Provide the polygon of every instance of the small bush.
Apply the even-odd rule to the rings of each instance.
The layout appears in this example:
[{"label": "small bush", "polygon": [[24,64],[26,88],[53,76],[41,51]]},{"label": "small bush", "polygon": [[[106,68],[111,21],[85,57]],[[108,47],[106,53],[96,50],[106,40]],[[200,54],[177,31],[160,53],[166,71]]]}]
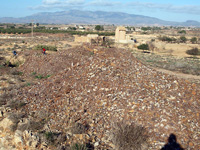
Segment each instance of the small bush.
[{"label": "small bush", "polygon": [[87,146],[83,144],[77,143],[73,144],[70,148],[70,150],[88,150]]},{"label": "small bush", "polygon": [[186,34],[186,31],[184,30],[180,30],[182,31],[178,31],[178,33],[182,34]]},{"label": "small bush", "polygon": [[49,143],[54,143],[55,139],[54,138],[54,133],[50,132],[46,132],[44,133],[45,137]]},{"label": "small bush", "polygon": [[180,42],[185,43],[187,40],[188,39],[184,36],[181,36],[180,38]]},{"label": "small bush", "polygon": [[198,38],[194,37],[193,38],[192,37],[190,41],[193,43],[191,44],[193,44],[197,43],[197,39]]},{"label": "small bush", "polygon": [[142,44],[137,47],[139,49],[145,50],[149,50],[149,48],[148,44]]},{"label": "small bush", "polygon": [[192,55],[200,55],[200,50],[198,48],[194,48],[190,50],[187,50],[186,52],[187,54]]},{"label": "small bush", "polygon": [[144,127],[142,127],[132,123],[133,124],[128,124],[124,122],[119,122],[115,124],[114,125],[112,131],[112,141],[115,146],[115,149],[120,150],[138,150],[142,149],[142,148],[146,143],[147,145],[147,137],[148,139],[147,133]]},{"label": "small bush", "polygon": [[162,41],[171,42],[175,42],[176,40],[176,39],[172,37],[172,38],[165,36],[160,36],[158,39]]}]

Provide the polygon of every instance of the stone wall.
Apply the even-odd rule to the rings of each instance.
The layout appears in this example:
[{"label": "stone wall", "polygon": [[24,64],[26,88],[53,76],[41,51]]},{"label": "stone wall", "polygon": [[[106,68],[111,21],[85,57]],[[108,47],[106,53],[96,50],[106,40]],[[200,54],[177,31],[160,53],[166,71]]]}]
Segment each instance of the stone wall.
[{"label": "stone wall", "polygon": [[85,36],[74,35],[75,39],[75,42],[82,43],[86,43],[84,42],[90,43],[92,39],[97,39],[99,37],[98,34],[87,34],[89,35]]}]

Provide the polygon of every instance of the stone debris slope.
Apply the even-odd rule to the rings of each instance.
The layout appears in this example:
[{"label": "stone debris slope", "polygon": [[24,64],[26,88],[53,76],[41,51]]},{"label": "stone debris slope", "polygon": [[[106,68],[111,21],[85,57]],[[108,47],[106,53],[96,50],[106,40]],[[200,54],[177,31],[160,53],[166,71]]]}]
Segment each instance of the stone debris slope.
[{"label": "stone debris slope", "polygon": [[38,119],[43,115],[48,116],[48,129],[54,132],[63,132],[70,135],[69,130],[73,123],[79,123],[88,126],[87,131],[83,134],[70,137],[64,142],[70,144],[70,138],[77,138],[90,140],[96,149],[114,149],[112,141],[110,139],[110,132],[112,127],[112,123],[125,119],[129,122],[133,122],[143,126],[148,130],[150,136],[149,141],[150,145],[149,149],[160,149],[165,143],[170,133],[177,135],[178,142],[186,149],[200,149],[200,126],[199,128],[200,119],[199,115],[200,111],[200,90],[199,85],[164,73],[158,72],[145,66],[133,56],[130,51],[114,48],[106,48],[83,46],[47,55],[42,55],[35,53],[29,55],[25,64],[20,67],[20,71],[24,72],[25,76],[30,76],[34,72],[38,74],[52,75],[47,79],[43,79],[35,85],[16,90],[14,100],[21,100],[28,103],[24,108],[26,113],[33,116]]}]

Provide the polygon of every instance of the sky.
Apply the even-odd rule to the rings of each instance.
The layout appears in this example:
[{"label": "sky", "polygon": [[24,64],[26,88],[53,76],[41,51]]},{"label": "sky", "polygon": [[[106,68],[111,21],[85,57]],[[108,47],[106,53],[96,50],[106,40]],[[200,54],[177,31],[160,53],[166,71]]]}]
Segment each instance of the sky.
[{"label": "sky", "polygon": [[162,20],[171,21],[183,22],[187,20],[195,20],[200,22],[200,0],[150,0],[152,1],[144,0],[136,0],[138,1],[132,0],[2,0],[0,7],[0,17],[23,17],[31,15],[36,13],[43,12],[47,12],[66,11],[75,9],[76,10],[102,11],[115,12],[122,12],[131,14],[142,15],[151,17],[155,17]]}]

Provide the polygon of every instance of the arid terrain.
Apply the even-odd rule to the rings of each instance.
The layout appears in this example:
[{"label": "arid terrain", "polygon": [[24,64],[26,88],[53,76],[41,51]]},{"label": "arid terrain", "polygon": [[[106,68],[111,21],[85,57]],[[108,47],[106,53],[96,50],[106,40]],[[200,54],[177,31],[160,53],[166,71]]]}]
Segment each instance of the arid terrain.
[{"label": "arid terrain", "polygon": [[[178,44],[163,42],[157,40],[153,41],[154,49],[147,53],[137,49],[136,46],[142,43],[150,42],[152,38],[158,36],[136,35],[138,42],[136,45],[123,44],[117,44],[110,47],[89,43],[76,43],[72,35],[64,34],[36,34],[33,38],[29,35],[1,35],[0,40],[0,134],[0,147],[3,149],[47,149],[51,150],[58,149],[77,149],[76,145],[81,149],[125,149],[138,148],[151,150],[160,149],[166,144],[170,133],[176,134],[177,141],[184,149],[191,150],[195,150],[200,149],[200,129],[199,125],[200,119],[200,60],[198,55],[194,57],[186,54],[187,50],[195,47],[199,48],[199,44],[182,43]],[[41,50],[35,50],[36,45],[49,45],[57,47],[57,51],[49,51],[48,48],[45,56]],[[13,56],[12,51],[17,50],[17,55]]]}]

